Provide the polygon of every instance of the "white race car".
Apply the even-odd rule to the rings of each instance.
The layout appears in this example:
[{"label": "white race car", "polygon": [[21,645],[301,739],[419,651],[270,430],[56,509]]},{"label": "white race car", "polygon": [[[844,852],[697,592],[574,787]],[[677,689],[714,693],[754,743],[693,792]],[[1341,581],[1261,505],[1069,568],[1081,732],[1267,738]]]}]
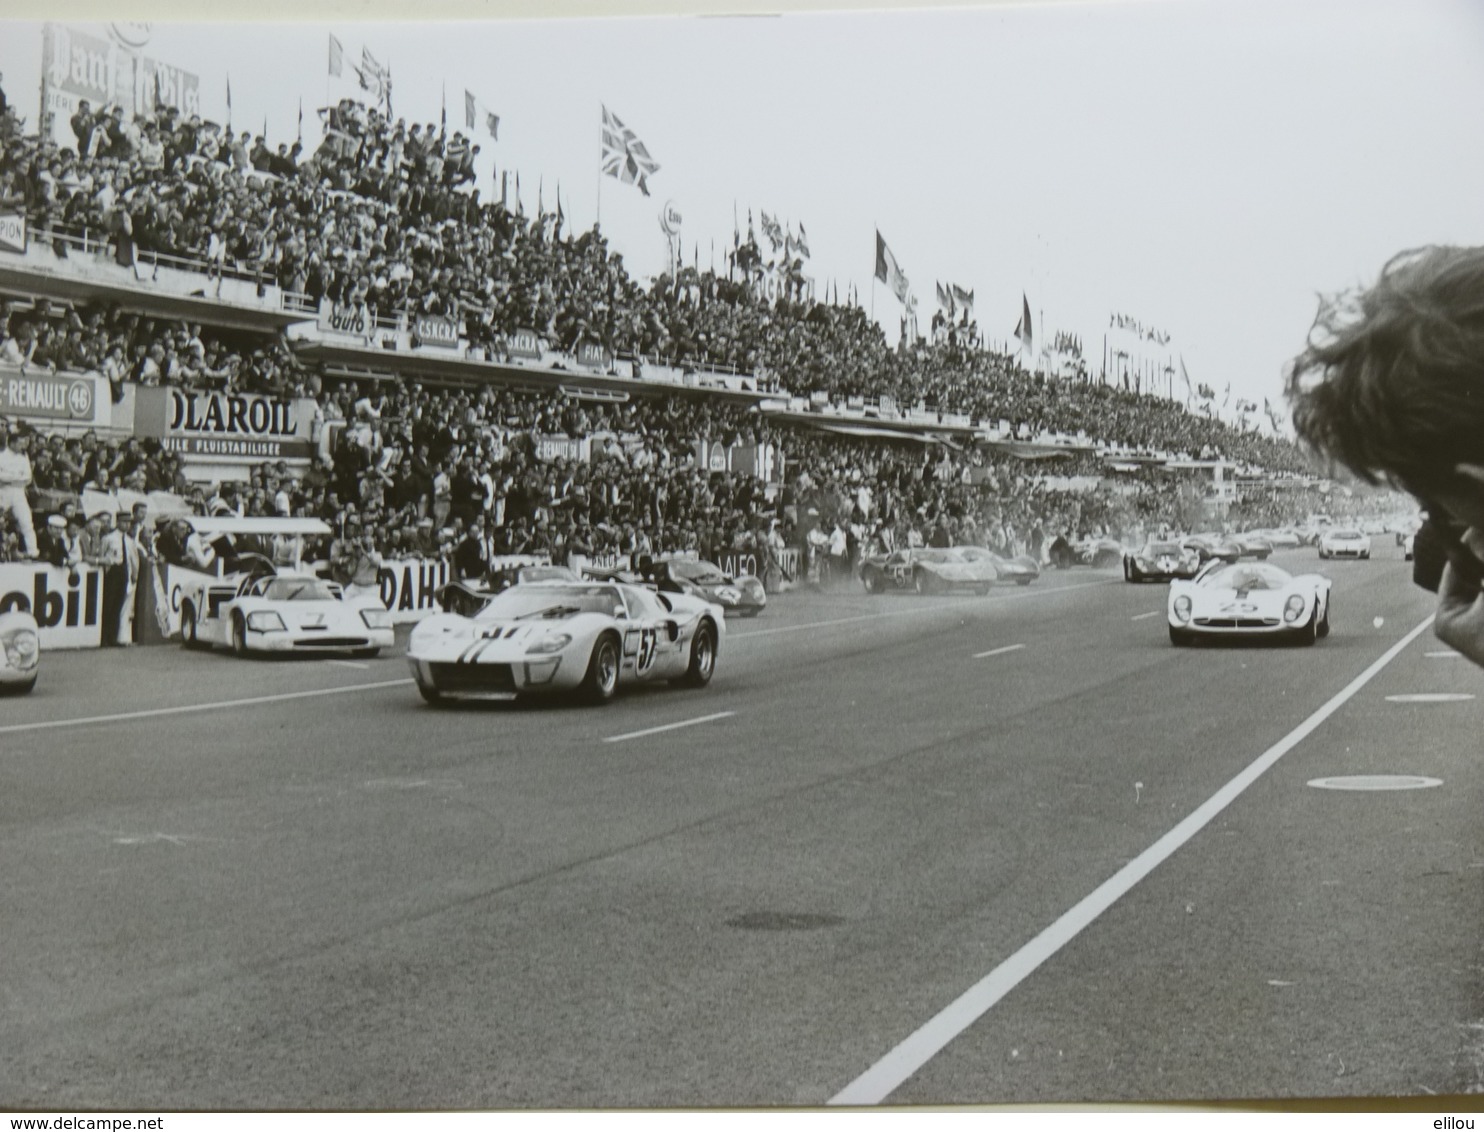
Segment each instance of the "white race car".
[{"label": "white race car", "polygon": [[1170,582],[1167,611],[1170,641],[1177,646],[1190,645],[1200,638],[1273,637],[1309,644],[1329,634],[1330,579],[1314,574],[1295,576],[1268,562],[1242,562],[1234,564],[1213,563],[1193,580]]},{"label": "white race car", "polygon": [[1318,543],[1318,554],[1321,559],[1345,558],[1362,559],[1369,559],[1371,555],[1371,536],[1355,528],[1332,528],[1321,536]]},{"label": "white race car", "polygon": [[297,574],[266,574],[199,584],[187,589],[181,599],[181,634],[185,648],[225,645],[241,656],[254,652],[316,653],[338,651],[371,658],[394,642],[391,613],[374,598],[348,600],[338,584],[312,576]]},{"label": "white race car", "polygon": [[29,692],[35,685],[39,673],[40,639],[37,623],[29,612],[12,611],[0,614],[0,691]]},{"label": "white race car", "polygon": [[421,695],[431,704],[450,696],[507,700],[526,693],[575,693],[593,703],[607,702],[622,685],[672,680],[699,688],[711,680],[725,628],[725,613],[718,605],[684,594],[661,593],[643,586],[610,582],[550,582],[519,584],[499,594],[473,616],[442,613],[424,618],[413,630],[406,655]]}]

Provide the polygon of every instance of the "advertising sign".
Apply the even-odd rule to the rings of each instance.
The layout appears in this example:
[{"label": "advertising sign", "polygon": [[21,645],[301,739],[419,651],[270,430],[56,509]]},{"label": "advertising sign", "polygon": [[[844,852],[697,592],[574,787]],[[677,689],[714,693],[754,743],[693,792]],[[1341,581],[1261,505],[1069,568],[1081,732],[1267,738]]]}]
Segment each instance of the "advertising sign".
[{"label": "advertising sign", "polygon": [[512,358],[534,361],[539,361],[543,355],[540,337],[534,330],[523,328],[518,330],[509,337],[507,344],[507,351]]},{"label": "advertising sign", "polygon": [[90,566],[72,570],[43,563],[0,563],[0,613],[15,611],[29,612],[38,621],[42,650],[95,647],[101,646],[101,574]]},{"label": "advertising sign", "polygon": [[164,449],[203,459],[249,461],[309,458],[313,455],[312,432],[314,402],[308,398],[290,402],[256,394],[229,394],[221,392],[190,392],[175,388],[145,387],[136,390],[135,431],[140,436],[160,437]]},{"label": "advertising sign", "polygon": [[590,442],[588,438],[573,438],[563,435],[541,435],[535,441],[535,454],[539,459],[549,462],[558,460],[577,461],[585,461],[589,460]]},{"label": "advertising sign", "polygon": [[414,621],[427,614],[438,610],[436,591],[451,580],[449,564],[446,560],[413,559],[409,560],[384,561],[378,573],[381,600],[384,606],[393,613],[393,622],[400,623]]},{"label": "advertising sign", "polygon": [[611,372],[613,359],[611,353],[599,343],[593,342],[583,342],[578,344],[576,352],[576,360],[578,364],[590,369],[604,373]]},{"label": "advertising sign", "polygon": [[95,423],[95,413],[98,405],[97,386],[99,378],[89,375],[74,375],[6,372],[0,375],[0,413],[10,416]]},{"label": "advertising sign", "polygon": [[458,327],[454,320],[446,317],[430,315],[419,315],[414,322],[415,345],[428,345],[444,347],[458,347]]},{"label": "advertising sign", "polygon": [[8,251],[24,254],[27,249],[26,216],[19,213],[0,213],[0,251]]},{"label": "advertising sign", "polygon": [[347,304],[334,302],[322,298],[316,323],[321,330],[362,337],[369,335],[372,325],[372,320],[366,304]]}]

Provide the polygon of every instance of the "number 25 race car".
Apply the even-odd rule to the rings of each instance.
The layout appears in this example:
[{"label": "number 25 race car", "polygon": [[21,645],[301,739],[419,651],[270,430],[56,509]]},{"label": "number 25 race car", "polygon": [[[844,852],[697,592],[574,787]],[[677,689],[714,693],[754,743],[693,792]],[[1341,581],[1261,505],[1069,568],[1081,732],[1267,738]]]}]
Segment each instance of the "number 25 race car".
[{"label": "number 25 race car", "polygon": [[1310,644],[1329,634],[1330,579],[1314,574],[1295,576],[1268,562],[1228,564],[1217,561],[1206,567],[1194,580],[1173,580],[1170,584],[1167,615],[1171,643],[1177,646],[1191,645],[1199,639],[1268,638]]},{"label": "number 25 race car", "polygon": [[726,620],[722,608],[688,595],[660,593],[642,586],[607,582],[538,582],[515,586],[494,597],[472,617],[440,612],[421,620],[411,634],[407,655],[419,692],[430,705],[451,697],[508,700],[527,694],[574,693],[588,702],[605,703],[624,685],[672,680],[693,687],[705,686],[713,675]]}]

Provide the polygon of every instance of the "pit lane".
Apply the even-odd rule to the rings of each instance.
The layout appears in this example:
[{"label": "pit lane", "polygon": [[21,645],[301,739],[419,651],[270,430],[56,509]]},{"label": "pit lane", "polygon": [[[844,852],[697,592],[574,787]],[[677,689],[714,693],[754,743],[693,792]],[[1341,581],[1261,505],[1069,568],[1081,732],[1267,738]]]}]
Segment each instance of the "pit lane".
[{"label": "pit lane", "polygon": [[[761,620],[733,622],[712,688],[628,694],[605,709],[477,704],[446,711],[423,708],[397,654],[355,671],[323,661],[252,662],[167,649],[50,656],[35,697],[4,702],[3,727],[156,711],[169,713],[0,734],[0,833],[7,848],[0,967],[12,1005],[0,1027],[0,1102],[121,1106],[170,1096],[186,1107],[465,1107],[822,1104],[1191,812],[1426,617],[1430,602],[1408,585],[1403,562],[1335,563],[1335,635],[1313,649],[1170,649],[1160,617],[1165,588],[1129,586],[1108,571],[1053,572],[1029,589],[941,600],[843,593],[781,595]],[[1221,815],[885,1099],[912,1103],[1456,1092],[1474,1083],[1463,1027],[1478,1019],[1477,954],[1447,923],[1479,924],[1470,707],[1387,704],[1379,692],[1468,690],[1477,670],[1429,658],[1426,633]],[[1442,777],[1445,787],[1346,811],[1302,784],[1322,774],[1401,772]],[[617,744],[604,739],[704,716],[715,718]],[[1278,561],[1309,570],[1303,551]]]}]

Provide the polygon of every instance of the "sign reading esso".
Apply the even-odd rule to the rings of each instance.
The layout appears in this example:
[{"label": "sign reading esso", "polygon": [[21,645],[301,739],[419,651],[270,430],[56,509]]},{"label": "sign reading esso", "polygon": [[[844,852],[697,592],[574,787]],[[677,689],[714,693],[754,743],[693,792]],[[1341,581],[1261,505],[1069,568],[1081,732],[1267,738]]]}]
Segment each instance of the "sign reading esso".
[{"label": "sign reading esso", "polygon": [[0,613],[19,611],[30,613],[38,623],[42,649],[96,647],[101,644],[101,574],[91,567],[80,567],[74,570],[42,564],[0,564]]},{"label": "sign reading esso", "polygon": [[673,200],[665,203],[660,218],[662,229],[668,234],[672,236],[679,232],[682,224],[682,216]]}]

